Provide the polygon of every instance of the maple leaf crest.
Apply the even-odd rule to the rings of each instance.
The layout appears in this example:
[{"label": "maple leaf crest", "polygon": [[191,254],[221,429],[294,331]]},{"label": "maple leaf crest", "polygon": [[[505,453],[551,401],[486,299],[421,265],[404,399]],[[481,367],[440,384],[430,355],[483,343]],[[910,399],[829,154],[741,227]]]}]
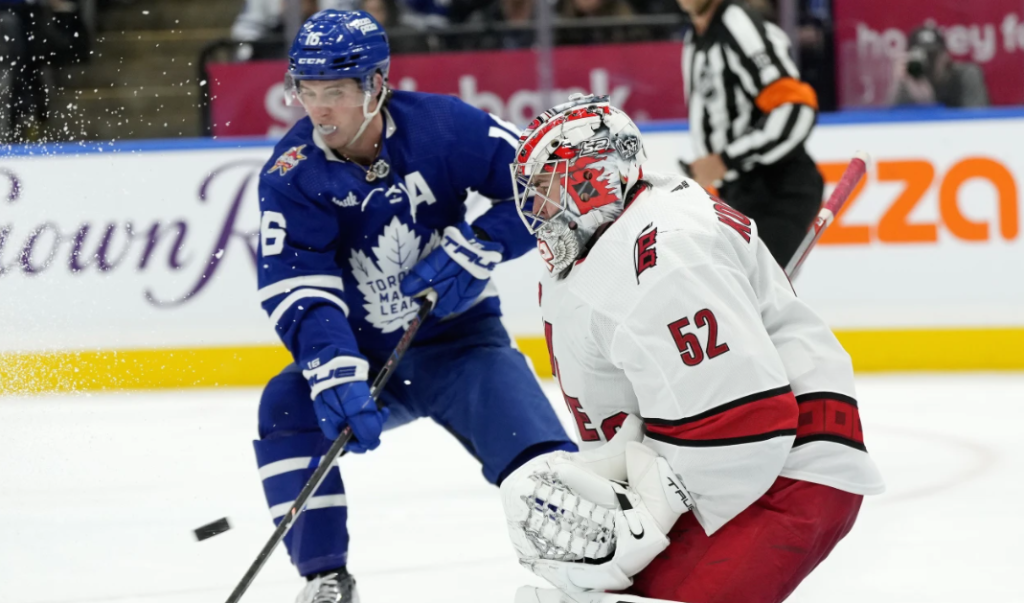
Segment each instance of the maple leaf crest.
[{"label": "maple leaf crest", "polygon": [[412,299],[401,294],[399,286],[402,279],[422,257],[439,245],[440,238],[437,232],[433,233],[427,244],[421,249],[421,237],[395,216],[378,237],[377,245],[372,248],[373,260],[361,250],[352,249],[350,263],[360,291],[364,297],[363,306],[367,313],[366,320],[383,333],[390,333],[407,327],[418,311],[418,304]]}]

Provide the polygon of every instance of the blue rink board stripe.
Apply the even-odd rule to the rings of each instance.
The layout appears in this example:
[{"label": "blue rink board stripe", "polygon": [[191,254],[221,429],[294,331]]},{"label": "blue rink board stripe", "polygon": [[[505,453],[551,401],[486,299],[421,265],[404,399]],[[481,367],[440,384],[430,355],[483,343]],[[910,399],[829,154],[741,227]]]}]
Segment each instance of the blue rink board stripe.
[{"label": "blue rink board stripe", "polygon": [[[0,160],[10,157],[22,157],[97,154],[105,153],[113,154],[201,150],[222,150],[271,147],[277,139],[261,137],[228,137],[224,138],[194,138],[39,144],[13,145],[0,145]],[[855,110],[820,114],[818,120],[819,125],[833,126],[865,124],[908,123],[943,121],[964,121],[1006,119],[1024,119],[1024,107],[994,107],[973,109],[952,109],[938,108]],[[677,132],[689,131],[686,120],[665,120],[638,124],[642,133]]]}]

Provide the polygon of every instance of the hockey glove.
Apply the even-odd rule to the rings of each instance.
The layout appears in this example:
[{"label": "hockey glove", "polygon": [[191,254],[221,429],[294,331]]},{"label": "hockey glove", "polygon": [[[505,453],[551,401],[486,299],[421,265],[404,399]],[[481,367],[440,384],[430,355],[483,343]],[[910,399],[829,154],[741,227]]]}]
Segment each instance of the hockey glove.
[{"label": "hockey glove", "polygon": [[445,228],[441,246],[431,252],[413,267],[412,271],[401,281],[401,292],[407,296],[417,296],[431,287],[439,296],[433,312],[438,318],[465,311],[476,301],[483,291],[494,269],[502,259],[503,246],[498,243],[477,238],[470,226],[466,222]]},{"label": "hockey glove", "polygon": [[346,446],[347,451],[361,453],[378,448],[383,427],[389,415],[388,408],[378,409],[367,384],[368,364],[364,359],[353,357],[337,357],[323,365],[303,372],[310,383],[314,409],[320,427],[327,439],[336,440],[346,425],[351,426],[353,437]]}]

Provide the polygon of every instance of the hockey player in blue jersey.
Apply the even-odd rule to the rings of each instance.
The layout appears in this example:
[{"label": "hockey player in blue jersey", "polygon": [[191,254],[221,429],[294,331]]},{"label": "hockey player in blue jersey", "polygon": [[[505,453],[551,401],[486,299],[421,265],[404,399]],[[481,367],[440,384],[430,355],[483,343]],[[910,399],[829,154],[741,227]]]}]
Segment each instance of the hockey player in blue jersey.
[{"label": "hockey player in blue jersey", "polygon": [[[552,450],[575,450],[521,354],[513,348],[500,322],[499,300],[488,278],[496,265],[533,249],[536,242],[519,221],[507,172],[519,135],[511,126],[452,97],[388,89],[389,48],[383,28],[366,12],[327,11],[314,15],[303,25],[290,50],[285,90],[308,114],[279,142],[260,176],[259,298],[295,363],[269,382],[260,401],[256,458],[271,514],[277,522],[288,509],[339,431],[350,424],[354,437],[348,449],[359,453],[377,448],[382,430],[427,416],[444,427],[481,463],[484,477],[495,485],[525,461]],[[357,601],[353,581],[346,569],[348,546],[346,497],[339,470],[335,466],[285,539],[292,561],[309,581],[298,601]],[[419,308],[415,296],[430,288],[437,292],[439,301],[381,396],[387,405],[378,412],[366,382],[379,370]],[[476,191],[494,202],[471,226],[465,222],[467,191]]]}]

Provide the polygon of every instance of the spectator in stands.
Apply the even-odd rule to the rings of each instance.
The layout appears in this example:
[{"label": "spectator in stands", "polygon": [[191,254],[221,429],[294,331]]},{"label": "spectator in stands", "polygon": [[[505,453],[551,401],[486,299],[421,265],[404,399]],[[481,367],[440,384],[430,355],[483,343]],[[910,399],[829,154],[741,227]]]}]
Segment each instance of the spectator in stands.
[{"label": "spectator in stands", "polygon": [[777,22],[776,5],[770,0],[742,0],[739,4],[743,5],[751,12],[758,15],[765,21]]},{"label": "spectator in stands", "polygon": [[[628,26],[625,22],[615,27],[561,27],[556,34],[556,42],[562,45],[620,43],[648,39],[645,28]],[[565,20],[605,17],[627,20],[635,14],[633,9],[627,0],[561,0],[558,9],[558,15]]]},{"label": "spectator in stands", "polygon": [[563,0],[559,9],[560,16],[564,18],[595,17],[628,17],[633,15],[633,11],[628,3],[624,0]]},{"label": "spectator in stands", "polygon": [[53,84],[53,69],[84,60],[88,55],[88,38],[78,15],[78,3],[71,0],[0,0],[0,140],[7,142],[38,141],[45,137],[44,127],[48,118],[49,91]]},{"label": "spectator in stands", "polygon": [[392,54],[396,54],[416,52],[426,52],[430,50],[430,46],[424,36],[420,35],[417,29],[405,23],[406,6],[395,0],[362,0],[360,9],[369,13],[380,23],[384,26],[389,39],[389,44]]},{"label": "spectator in stands", "polygon": [[399,17],[398,7],[395,0],[363,0],[360,8],[367,12],[377,20],[389,32],[398,25]]},{"label": "spectator in stands", "polygon": [[980,107],[989,105],[989,97],[982,70],[977,64],[954,61],[946,48],[943,35],[934,25],[928,24],[914,31],[909,38],[905,64],[898,64],[899,73],[893,105],[941,105],[947,107]]},{"label": "spectator in stands", "polygon": [[9,142],[16,139],[13,131],[15,127],[14,116],[15,108],[19,102],[15,94],[15,85],[24,62],[27,34],[19,11],[12,1],[0,3],[0,142]]},{"label": "spectator in stands", "polygon": [[534,0],[496,0],[470,16],[467,22],[493,26],[476,38],[464,36],[464,46],[460,48],[457,44],[449,43],[449,50],[462,49],[486,50],[491,49],[510,49],[527,48],[533,44],[533,26]]},{"label": "spectator in stands", "polygon": [[[233,24],[231,31],[231,40],[247,43],[241,49],[238,56],[240,60],[271,58],[280,58],[284,56],[285,48],[284,31],[286,0],[246,0],[243,8]],[[352,10],[360,8],[358,0],[297,0],[301,14],[296,22],[301,23],[320,10],[331,8],[341,10]]]},{"label": "spectator in stands", "polygon": [[827,0],[802,0],[800,4],[798,39],[794,41],[797,47],[801,75],[803,80],[813,87],[817,95],[820,112],[836,111],[837,99],[835,77],[835,54],[834,27],[832,19],[831,2]]}]

